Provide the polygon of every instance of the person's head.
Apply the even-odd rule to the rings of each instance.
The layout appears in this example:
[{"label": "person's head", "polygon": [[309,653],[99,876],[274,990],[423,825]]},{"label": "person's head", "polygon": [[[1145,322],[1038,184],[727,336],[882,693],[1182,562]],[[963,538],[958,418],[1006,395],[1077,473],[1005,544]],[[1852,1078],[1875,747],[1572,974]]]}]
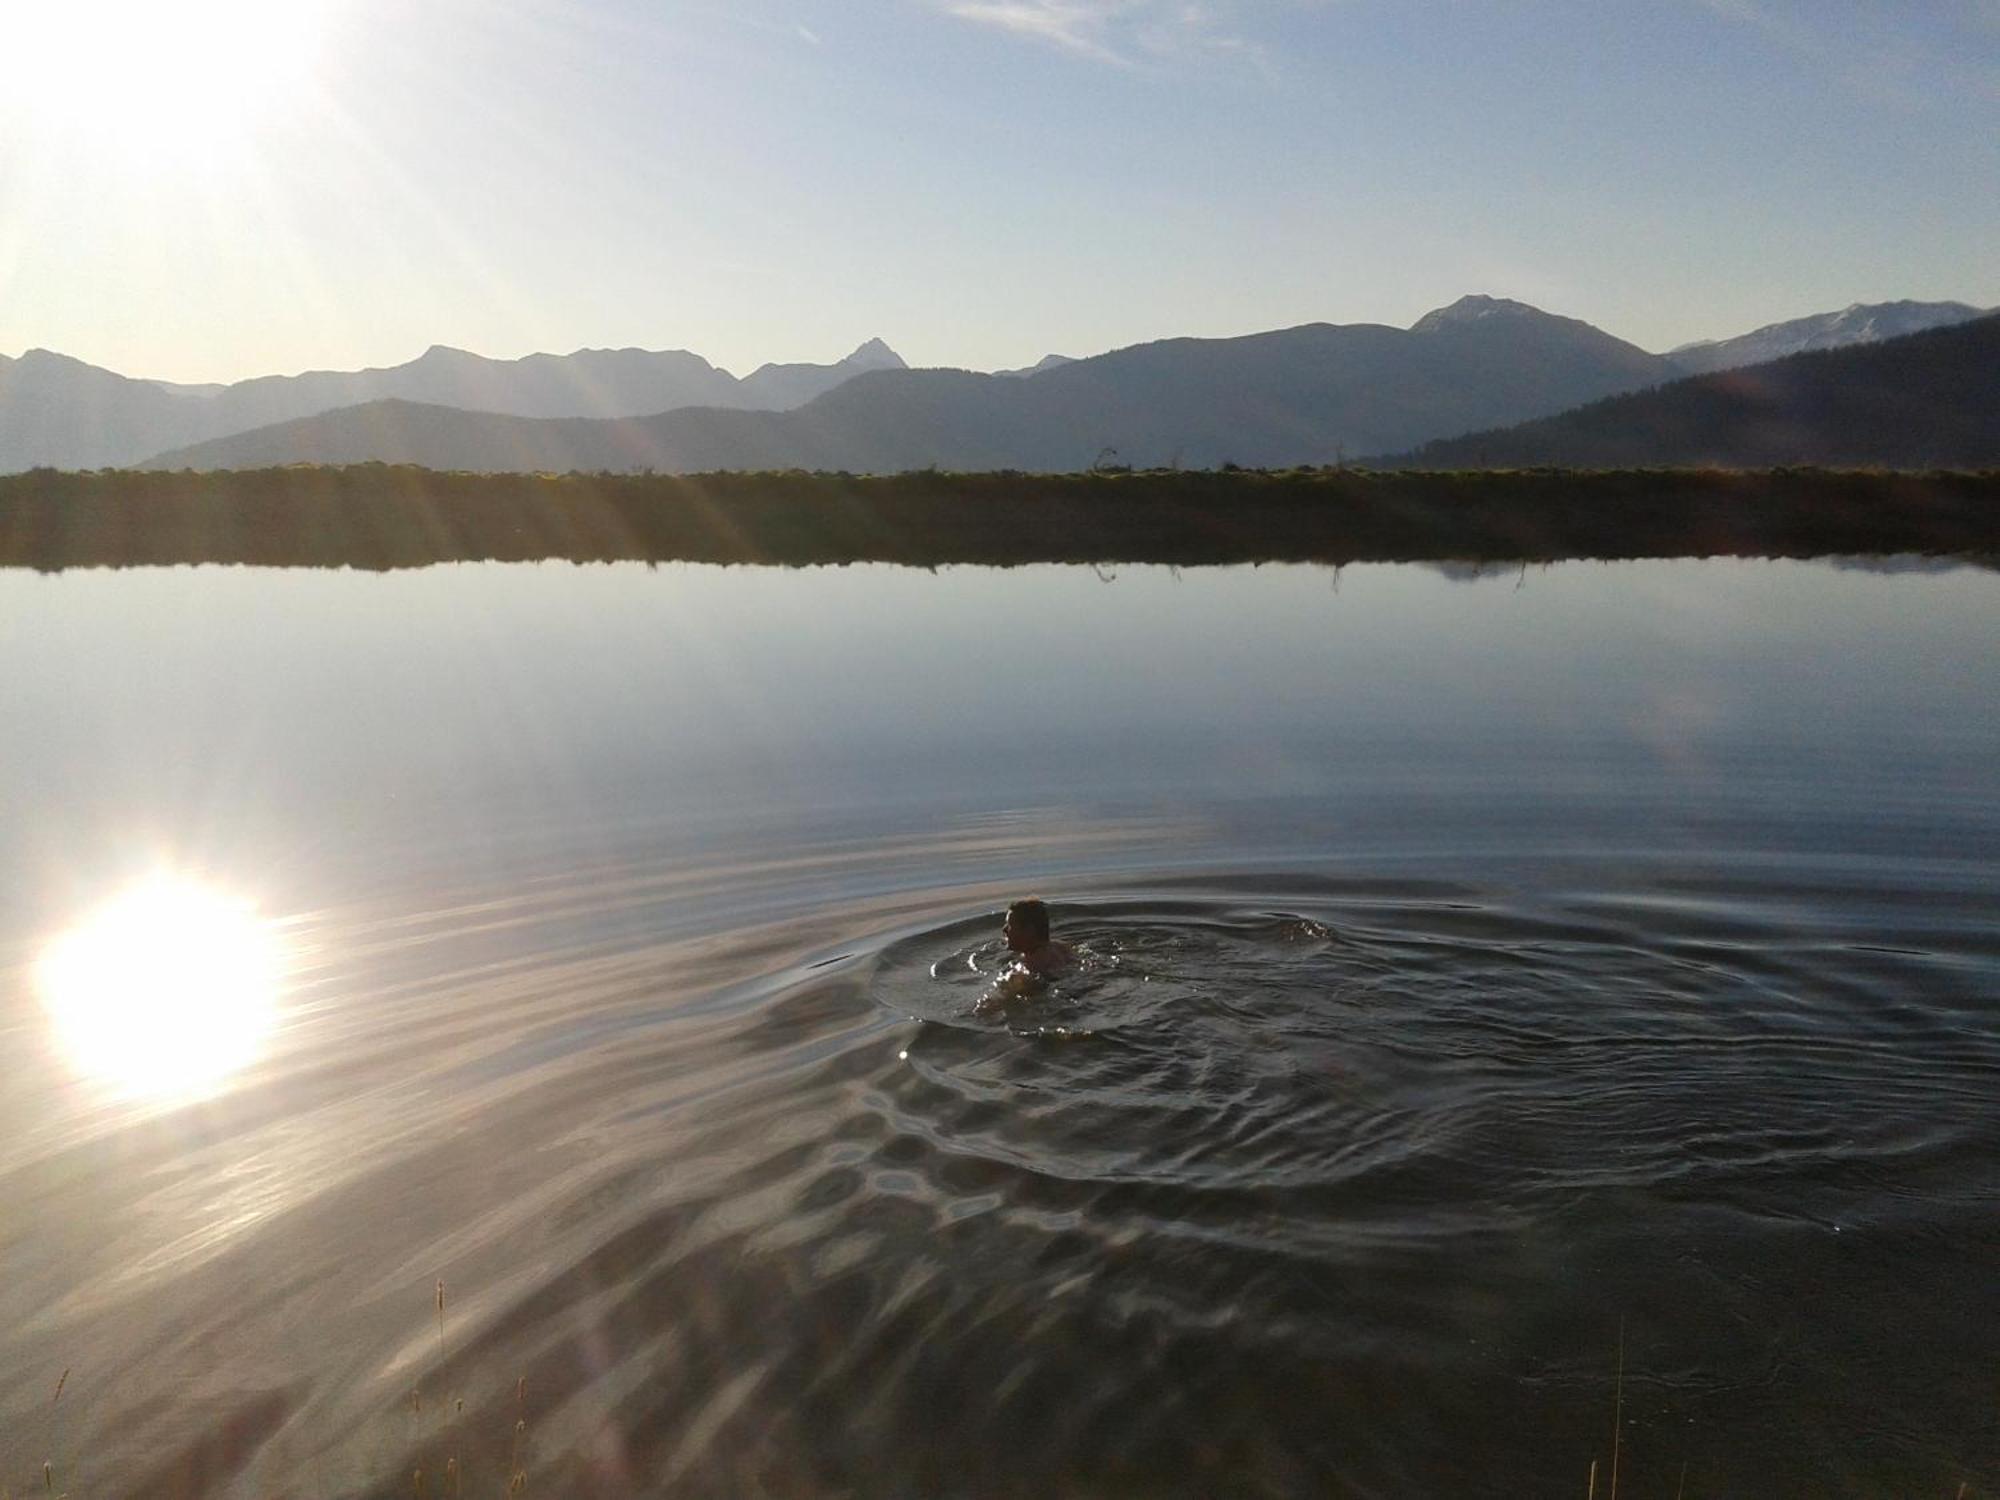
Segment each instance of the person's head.
[{"label": "person's head", "polygon": [[1031,952],[1046,945],[1050,939],[1049,916],[1045,903],[1036,897],[1013,902],[1008,908],[1003,926],[1003,935],[1009,948],[1014,951]]}]

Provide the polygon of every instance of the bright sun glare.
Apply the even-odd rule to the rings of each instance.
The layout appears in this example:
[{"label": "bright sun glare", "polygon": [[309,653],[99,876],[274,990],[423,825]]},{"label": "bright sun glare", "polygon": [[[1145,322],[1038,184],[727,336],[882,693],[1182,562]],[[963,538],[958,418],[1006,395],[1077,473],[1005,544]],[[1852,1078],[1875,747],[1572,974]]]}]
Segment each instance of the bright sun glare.
[{"label": "bright sun glare", "polygon": [[127,1096],[160,1099],[199,1097],[254,1058],[275,1023],[281,964],[280,946],[273,930],[248,904],[185,880],[161,875],[121,895],[51,944],[37,968],[38,987],[64,1053],[81,1074]]},{"label": "bright sun glare", "polygon": [[29,0],[5,7],[10,58],[8,89],[22,92],[33,116],[143,157],[211,151],[282,106],[308,81],[317,63],[331,0]]}]

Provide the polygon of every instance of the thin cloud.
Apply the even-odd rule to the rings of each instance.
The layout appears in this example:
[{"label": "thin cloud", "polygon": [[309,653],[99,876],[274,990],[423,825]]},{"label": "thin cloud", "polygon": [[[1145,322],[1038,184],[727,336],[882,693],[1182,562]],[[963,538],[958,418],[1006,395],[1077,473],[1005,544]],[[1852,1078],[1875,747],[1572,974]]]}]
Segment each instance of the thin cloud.
[{"label": "thin cloud", "polygon": [[1128,60],[1107,40],[1115,23],[1132,7],[1116,0],[1094,3],[1071,3],[1067,0],[952,0],[944,6],[947,13],[957,18],[1058,47],[1063,50],[1102,61],[1121,63]]},{"label": "thin cloud", "polygon": [[1235,6],[1189,3],[1185,0],[941,0],[941,9],[950,16],[1092,60],[1127,67],[1225,54],[1261,62],[1263,51],[1234,24]]},{"label": "thin cloud", "polygon": [[744,14],[732,7],[705,10],[698,13],[712,19],[771,36],[782,37],[815,46],[824,45],[821,34],[802,22],[775,20]]}]

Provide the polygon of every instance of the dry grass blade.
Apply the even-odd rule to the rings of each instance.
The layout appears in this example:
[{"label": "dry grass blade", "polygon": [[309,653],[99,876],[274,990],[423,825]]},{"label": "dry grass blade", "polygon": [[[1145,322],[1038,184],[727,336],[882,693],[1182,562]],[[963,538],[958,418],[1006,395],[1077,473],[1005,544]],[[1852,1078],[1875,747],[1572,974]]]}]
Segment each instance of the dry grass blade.
[{"label": "dry grass blade", "polygon": [[1619,1327],[1614,1400],[1614,1437],[1610,1486],[1610,1500],[1617,1500],[1622,1432],[1622,1382],[1625,1346],[1625,1319],[1621,1316]]},{"label": "dry grass blade", "polygon": [[[440,1277],[435,1284],[435,1306],[437,1317],[440,1378],[443,1378],[446,1353],[445,1324],[446,1291],[444,1282]],[[446,1441],[449,1446],[452,1435],[453,1406],[447,1400],[440,1407],[442,1425]],[[455,1448],[448,1454],[449,1462],[455,1465]],[[456,1404],[462,1408],[462,1400]]]},{"label": "dry grass blade", "polygon": [[[60,1400],[73,1367],[65,1367],[58,1379],[51,1399],[49,1437],[50,1452],[61,1451],[60,1430]],[[45,1490],[53,1492],[52,1460],[44,1463]],[[72,1468],[73,1481],[75,1476],[73,1463]]]},{"label": "dry grass blade", "polygon": [[517,1378],[516,1396],[517,1416],[513,1431],[513,1439],[508,1468],[510,1476],[507,1493],[511,1496],[524,1492],[527,1477],[521,1463],[521,1449],[525,1436],[525,1375]]}]

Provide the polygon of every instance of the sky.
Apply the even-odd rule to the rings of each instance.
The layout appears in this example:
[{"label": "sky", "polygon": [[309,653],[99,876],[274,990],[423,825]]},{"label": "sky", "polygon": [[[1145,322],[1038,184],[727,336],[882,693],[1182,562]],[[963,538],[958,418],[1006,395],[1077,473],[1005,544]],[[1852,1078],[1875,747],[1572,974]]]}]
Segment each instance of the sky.
[{"label": "sky", "polygon": [[47,347],[132,375],[194,382],[403,362],[437,342],[497,357],[592,347],[689,348],[740,375],[767,361],[830,360],[879,335],[915,364],[998,369],[1176,335],[1225,336],[1314,321],[1404,324],[1468,292],[1515,297],[1656,349],[1859,302],[1912,297],[2000,305],[2000,0],[1038,0],[66,0],[0,0],[0,354]]}]

